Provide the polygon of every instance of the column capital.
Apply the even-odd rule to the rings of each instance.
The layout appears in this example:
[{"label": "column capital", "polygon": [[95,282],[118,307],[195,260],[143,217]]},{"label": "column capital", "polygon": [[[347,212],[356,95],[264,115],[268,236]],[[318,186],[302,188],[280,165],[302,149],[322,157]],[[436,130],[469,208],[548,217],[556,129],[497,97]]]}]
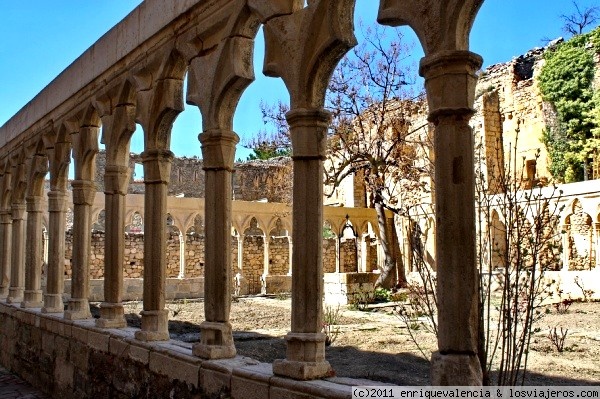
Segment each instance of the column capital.
[{"label": "column capital", "polygon": [[25,203],[13,203],[11,206],[11,216],[13,220],[14,221],[19,220],[23,220],[24,218],[26,207]]},{"label": "column capital", "polygon": [[42,210],[43,198],[42,196],[27,196],[26,199],[26,206],[27,212],[41,212]]},{"label": "column capital", "polygon": [[94,182],[90,180],[74,180],[70,183],[73,189],[73,203],[76,205],[91,205],[93,204],[96,192],[96,186]]},{"label": "column capital", "polygon": [[233,131],[222,129],[212,129],[199,134],[198,139],[200,140],[204,163],[203,170],[225,170],[232,171],[235,155],[236,145],[239,141],[239,136]]},{"label": "column capital", "polygon": [[144,184],[168,184],[170,179],[171,165],[174,155],[170,150],[162,149],[153,149],[144,151],[141,155],[144,169]]},{"label": "column capital", "polygon": [[105,185],[105,194],[113,194],[126,195],[129,181],[129,166],[113,165],[107,165],[105,168],[104,187]]},{"label": "column capital", "polygon": [[12,222],[12,215],[10,210],[0,210],[0,224],[11,224]]},{"label": "column capital", "polygon": [[66,191],[48,191],[48,208],[49,212],[66,212],[67,206],[67,202],[68,196]]},{"label": "column capital", "polygon": [[296,108],[286,113],[286,119],[290,127],[291,136],[293,147],[293,153],[292,157],[295,159],[324,159],[326,154],[327,146],[327,132],[331,119],[331,113],[322,108],[314,108],[310,109],[304,108]]},{"label": "column capital", "polygon": [[425,78],[429,110],[429,120],[435,122],[444,116],[464,116],[468,118],[474,113],[473,106],[477,77],[476,73],[482,64],[482,57],[469,51],[456,50],[458,51],[441,51],[422,58],[419,67],[419,74]]}]

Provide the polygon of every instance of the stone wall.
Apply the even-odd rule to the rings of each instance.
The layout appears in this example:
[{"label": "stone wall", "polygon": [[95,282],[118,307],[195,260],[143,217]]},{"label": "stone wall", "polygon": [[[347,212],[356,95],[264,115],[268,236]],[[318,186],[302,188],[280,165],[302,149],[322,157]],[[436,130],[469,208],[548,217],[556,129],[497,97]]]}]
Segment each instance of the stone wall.
[{"label": "stone wall", "polygon": [[[244,240],[242,270],[238,270],[238,252],[237,237],[233,236],[231,245],[232,251],[231,257],[233,275],[241,273],[247,286],[247,293],[256,294],[261,292],[261,282],[260,278],[264,272],[264,236],[245,235]],[[139,233],[130,233],[125,235],[124,264],[124,278],[129,279],[143,278],[144,256],[144,235]],[[204,262],[205,256],[204,235],[193,233],[185,235],[185,278],[197,278],[204,277]],[[288,275],[290,266],[289,251],[289,237],[271,237],[269,245],[269,274],[273,276],[278,275]],[[90,279],[104,279],[105,233],[102,231],[93,231],[90,258]],[[167,238],[167,278],[177,278],[180,274],[180,244],[179,235],[175,233],[168,233]],[[323,253],[324,273],[335,272],[336,258],[336,239],[323,239]],[[353,240],[349,240],[341,246],[342,256],[346,265],[348,270],[355,271],[356,265],[356,248]],[[66,235],[65,268],[65,278],[72,278],[72,254],[73,240],[72,231],[68,231]]]},{"label": "stone wall", "polygon": [[[281,157],[268,160],[236,163],[233,178],[234,200],[255,201],[265,199],[269,202],[291,203],[293,169],[291,159],[287,157]],[[205,176],[203,168],[203,160],[195,157],[175,157],[172,163],[168,195],[181,195],[194,198],[204,198]],[[98,191],[104,191],[104,172],[106,164],[106,153],[102,151],[97,154],[96,161],[96,183]],[[135,176],[131,172],[129,193],[139,194],[144,192],[144,185],[141,176]],[[141,155],[131,153],[129,165],[131,170],[135,170],[135,165],[142,165]]]},{"label": "stone wall", "polygon": [[92,398],[176,398],[181,399],[226,397],[236,399],[253,397],[278,399],[291,398],[352,398],[352,385],[376,385],[376,382],[332,378],[304,382],[274,376],[271,365],[259,362],[247,357],[209,361],[193,356],[191,346],[182,342],[141,342],[134,338],[135,329],[99,329],[89,320],[71,321],[49,314],[43,314],[38,310],[27,310],[0,303],[0,364],[51,397],[69,399]]}]

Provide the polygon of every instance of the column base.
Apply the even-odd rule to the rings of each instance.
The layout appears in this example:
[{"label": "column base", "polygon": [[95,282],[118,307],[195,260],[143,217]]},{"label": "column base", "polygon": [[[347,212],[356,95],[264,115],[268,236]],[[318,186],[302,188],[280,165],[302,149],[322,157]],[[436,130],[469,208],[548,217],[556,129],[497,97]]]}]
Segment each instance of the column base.
[{"label": "column base", "polygon": [[68,320],[77,320],[88,319],[93,318],[90,311],[88,299],[72,299],[68,301],[67,309],[64,314],[64,318]]},{"label": "column base", "polygon": [[64,313],[64,305],[61,294],[45,294],[44,297],[44,305],[41,310],[42,313]]},{"label": "column base", "polygon": [[431,360],[431,373],[430,378],[432,386],[482,386],[482,372],[478,357],[476,355],[460,354],[442,354],[439,352],[433,352]]},{"label": "column base", "polygon": [[10,287],[9,290],[9,294],[6,300],[7,303],[21,303],[23,300],[24,291],[24,287]]},{"label": "column base", "polygon": [[232,358],[236,356],[236,349],[233,340],[231,323],[227,322],[213,322],[205,321],[200,324],[201,334],[201,341],[193,345],[193,353],[194,355],[204,359],[217,359]]},{"label": "column base", "polygon": [[0,300],[6,300],[9,294],[8,287],[8,286],[4,287],[0,287]]},{"label": "column base", "polygon": [[287,347],[287,358],[273,361],[273,374],[288,377],[299,380],[309,380],[332,376],[335,374],[330,364],[325,359],[325,334],[321,333],[295,333],[291,332],[286,335]]},{"label": "column base", "polygon": [[43,292],[40,290],[24,290],[24,299],[21,303],[21,308],[39,308],[43,307]]},{"label": "column base", "polygon": [[100,304],[100,318],[96,319],[95,323],[96,327],[103,328],[123,328],[127,326],[127,323],[124,317],[124,309],[122,303],[112,303],[104,302]]},{"label": "column base", "polygon": [[163,310],[144,311],[140,312],[141,316],[141,330],[135,333],[135,338],[141,341],[166,341],[170,339],[168,328],[168,310],[163,309]]}]

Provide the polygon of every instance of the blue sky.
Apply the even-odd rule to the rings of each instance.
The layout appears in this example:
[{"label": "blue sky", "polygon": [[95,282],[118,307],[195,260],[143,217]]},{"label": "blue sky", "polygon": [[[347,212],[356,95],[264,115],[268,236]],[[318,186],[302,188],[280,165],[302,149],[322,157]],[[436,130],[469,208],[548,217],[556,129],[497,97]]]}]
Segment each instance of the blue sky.
[{"label": "blue sky", "polygon": [[[0,14],[0,126],[4,123],[95,41],[141,2],[137,0],[21,0],[17,1],[3,1]],[[554,38],[562,36],[560,14],[571,13],[573,8],[570,0],[485,0],[471,33],[471,50],[484,57],[484,67],[495,63],[508,61],[532,48],[543,44],[542,37]],[[245,92],[238,107],[234,122],[234,129],[244,141],[263,128],[259,105],[261,100],[271,103],[288,98],[281,81],[262,76],[262,33],[259,33],[256,48],[255,66],[257,80]],[[186,106],[186,110],[177,119],[173,128],[172,149],[177,156],[200,156],[200,147],[196,136],[201,130],[201,118],[198,110],[192,106]],[[368,25],[376,19],[378,0],[357,0],[356,14]],[[135,132],[132,142],[132,151],[142,151],[142,132]],[[582,7],[596,5],[598,0],[577,0]],[[423,54],[417,44],[413,56],[415,64]],[[239,148],[236,158],[245,159],[250,151]],[[409,31],[407,37],[417,40]]]}]

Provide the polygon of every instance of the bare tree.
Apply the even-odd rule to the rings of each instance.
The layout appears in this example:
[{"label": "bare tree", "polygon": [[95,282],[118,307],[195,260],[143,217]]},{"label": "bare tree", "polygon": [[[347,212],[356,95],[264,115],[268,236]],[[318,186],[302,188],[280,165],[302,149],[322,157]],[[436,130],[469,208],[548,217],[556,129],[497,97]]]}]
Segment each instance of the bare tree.
[{"label": "bare tree", "polygon": [[[411,45],[407,45],[400,30],[393,30],[393,37],[386,37],[387,29],[378,26],[364,30],[365,41],[344,57],[334,72],[329,85],[325,107],[333,114],[329,135],[328,158],[325,164],[325,174],[326,194],[331,196],[346,178],[357,178],[362,181],[369,198],[363,205],[375,208],[378,216],[378,239],[385,255],[385,264],[375,285],[389,287],[406,282],[404,268],[397,269],[393,238],[395,232],[392,223],[388,223],[387,210],[402,216],[408,215],[413,207],[423,204],[423,197],[428,195],[432,172],[430,157],[431,145],[422,86],[417,80],[410,59]],[[270,141],[274,147],[289,142],[288,128],[284,116],[288,109],[286,104],[279,103],[273,106],[261,105],[265,122],[270,122],[276,126],[276,132],[271,134]]]},{"label": "bare tree", "polygon": [[575,9],[573,13],[567,15],[563,14],[559,17],[564,21],[563,30],[573,36],[582,34],[585,29],[593,25],[600,20],[600,7],[596,6],[590,6],[582,9],[579,5],[577,1],[573,0],[572,3]]}]

